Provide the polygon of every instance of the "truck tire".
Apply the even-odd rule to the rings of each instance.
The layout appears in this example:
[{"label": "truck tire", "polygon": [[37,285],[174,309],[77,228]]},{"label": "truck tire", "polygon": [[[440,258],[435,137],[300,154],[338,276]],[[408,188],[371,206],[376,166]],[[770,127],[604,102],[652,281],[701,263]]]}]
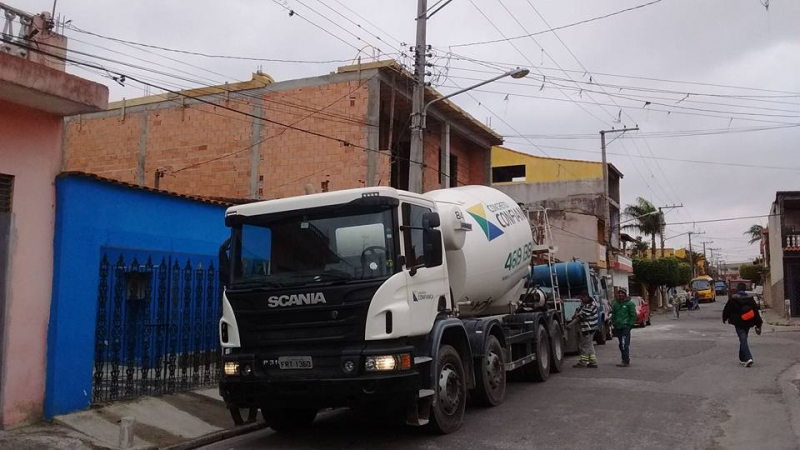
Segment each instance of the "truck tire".
[{"label": "truck tire", "polygon": [[499,341],[495,336],[490,335],[486,341],[484,356],[478,360],[478,366],[475,371],[476,377],[476,388],[470,393],[476,404],[483,406],[496,406],[500,404],[504,401],[506,389],[506,379],[505,362],[503,357],[504,353]]},{"label": "truck tire", "polygon": [[317,413],[317,409],[292,409],[270,410],[262,408],[262,415],[266,424],[271,428],[277,432],[290,432],[299,430],[307,427],[315,420]]},{"label": "truck tire", "polygon": [[606,341],[606,335],[607,337],[606,328],[607,326],[605,322],[604,318],[602,318],[602,328],[596,331],[594,336],[595,342],[599,345],[605,345]]},{"label": "truck tire", "polygon": [[553,321],[551,328],[550,339],[550,345],[551,349],[550,353],[551,373],[561,373],[564,358],[563,337],[560,325],[557,321]]},{"label": "truck tire", "polygon": [[529,381],[544,382],[549,378],[550,370],[550,345],[547,331],[544,325],[540,323],[537,327],[535,346],[536,346],[536,360],[522,367],[524,380]]},{"label": "truck tire", "polygon": [[460,357],[457,351],[450,345],[443,345],[439,350],[436,364],[435,395],[430,416],[429,429],[439,434],[449,434],[459,429],[462,424],[466,405],[467,392],[465,371]]}]

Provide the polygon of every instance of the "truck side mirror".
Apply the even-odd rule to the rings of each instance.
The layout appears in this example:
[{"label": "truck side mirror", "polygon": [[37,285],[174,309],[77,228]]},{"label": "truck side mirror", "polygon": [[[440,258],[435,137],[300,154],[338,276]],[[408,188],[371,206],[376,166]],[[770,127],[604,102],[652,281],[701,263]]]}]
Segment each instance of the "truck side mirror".
[{"label": "truck side mirror", "polygon": [[219,262],[219,266],[218,271],[220,283],[223,286],[227,287],[230,282],[230,260],[228,251],[229,251],[231,239],[227,238],[220,247],[218,256]]},{"label": "truck side mirror", "polygon": [[443,261],[442,238],[441,231],[430,228],[425,228],[423,231],[423,244],[425,267],[436,267],[441,266]]},{"label": "truck side mirror", "polygon": [[436,228],[440,227],[441,223],[440,217],[437,212],[428,212],[423,215],[422,224],[424,229]]}]

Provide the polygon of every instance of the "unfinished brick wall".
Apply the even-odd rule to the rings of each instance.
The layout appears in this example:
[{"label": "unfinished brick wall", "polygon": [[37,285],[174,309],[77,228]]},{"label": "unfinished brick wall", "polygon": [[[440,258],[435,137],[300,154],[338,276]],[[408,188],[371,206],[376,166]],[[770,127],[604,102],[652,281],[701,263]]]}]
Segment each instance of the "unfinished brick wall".
[{"label": "unfinished brick wall", "polygon": [[[176,101],[129,108],[123,116],[121,110],[68,119],[65,131],[65,170],[93,173],[126,182],[137,183],[140,154],[144,154],[143,185],[154,187],[156,170],[166,173],[158,182],[161,189],[200,196],[246,198],[251,196],[252,143],[259,140],[255,197],[269,199],[303,194],[308,183],[317,191],[361,187],[367,185],[368,150],[366,125],[369,96],[367,79],[335,83],[254,94],[250,91],[206,97],[219,105],[194,104],[184,107]],[[451,137],[451,152],[458,157],[458,181],[462,184],[479,184],[484,182],[485,159],[482,148],[452,132]],[[425,164],[429,167],[423,170],[423,186],[426,191],[439,188],[439,149],[441,145],[441,131],[438,123],[432,122],[425,140]],[[375,183],[386,186],[391,183],[391,159],[388,149],[375,152]],[[224,109],[225,107],[347,141],[352,145],[277,125],[256,119]]]},{"label": "unfinished brick wall", "polygon": [[[324,111],[349,117],[352,121],[314,115],[297,123],[296,126],[314,132],[343,139],[355,145],[350,146],[325,138],[269,124],[262,126],[261,138],[268,138],[261,146],[262,159],[259,170],[262,180],[263,198],[277,198],[303,194],[306,184],[311,184],[318,193],[322,190],[323,183],[327,181],[327,189],[334,190],[366,186],[368,151],[361,147],[367,147],[366,118],[369,96],[368,85],[354,81],[291,91],[291,102],[307,105],[314,104],[325,106],[332,105]],[[270,109],[269,119],[284,123],[293,123],[310,114],[295,107],[280,107],[281,111]],[[278,94],[269,93],[265,98],[274,97]]]},{"label": "unfinished brick wall", "polygon": [[[146,141],[144,185],[154,186],[155,169],[166,169],[166,174],[160,181],[160,188],[181,193],[209,196],[248,198],[250,193],[250,170],[253,118],[211,105],[195,104],[185,108],[177,104],[171,107],[126,113],[123,121],[119,110],[94,118],[69,118],[65,137],[65,170],[83,171],[136,184],[142,138]],[[257,140],[267,139],[258,145],[261,157],[258,165],[262,198],[273,198],[303,193],[305,184],[311,183],[320,191],[320,182],[328,180],[330,190],[363,186],[366,176],[366,150],[353,146],[347,147],[336,141],[262,122]],[[255,107],[258,100],[255,96],[231,95],[227,102],[222,96],[212,99],[222,105],[275,121],[343,139],[366,148],[365,122],[368,91],[366,84],[353,81],[263,94],[263,105],[260,113]],[[313,108],[353,120],[317,115],[302,120],[312,112],[287,103]],[[388,181],[388,164],[383,169]]]}]

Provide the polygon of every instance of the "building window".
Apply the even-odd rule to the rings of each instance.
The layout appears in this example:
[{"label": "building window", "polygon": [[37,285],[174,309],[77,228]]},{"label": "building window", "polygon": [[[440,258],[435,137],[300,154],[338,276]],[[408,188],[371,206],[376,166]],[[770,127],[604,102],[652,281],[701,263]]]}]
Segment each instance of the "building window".
[{"label": "building window", "polygon": [[12,208],[13,188],[14,176],[10,175],[0,174],[0,213],[10,213]]},{"label": "building window", "polygon": [[458,156],[451,154],[450,157],[450,180],[449,187],[458,187]]},{"label": "building window", "polygon": [[513,182],[526,181],[526,165],[516,165],[512,166],[492,167],[492,183],[505,182]]},{"label": "building window", "polygon": [[404,229],[404,239],[406,266],[409,267],[424,265],[423,240],[423,215],[432,211],[428,208],[406,203],[402,204],[402,214],[403,224],[407,227],[413,227]]}]

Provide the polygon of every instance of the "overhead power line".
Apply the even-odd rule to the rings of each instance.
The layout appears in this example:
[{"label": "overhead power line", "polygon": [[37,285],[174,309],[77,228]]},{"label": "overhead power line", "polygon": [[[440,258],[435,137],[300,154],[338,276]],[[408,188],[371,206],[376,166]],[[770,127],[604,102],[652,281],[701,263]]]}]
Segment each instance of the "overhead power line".
[{"label": "overhead power line", "polygon": [[[213,96],[224,96],[231,94],[290,108],[294,108],[304,111],[318,112],[323,120],[340,123],[351,123],[368,126],[375,126],[342,114],[321,111],[305,104],[282,101],[231,89],[221,84],[210,86],[202,82],[184,76],[162,71],[80,51],[67,49],[63,47],[46,43],[38,44],[60,50],[65,50],[73,54],[81,55],[134,69],[140,70],[184,81],[196,86],[189,87],[195,89],[213,89],[221,92],[208,95]],[[153,82],[171,85],[180,89],[188,88],[170,81],[159,80],[141,75],[136,75],[141,78]],[[250,107],[249,103],[226,97],[225,101]],[[270,90],[269,86],[264,86],[263,89],[285,97],[285,94],[280,91]],[[289,114],[300,115],[294,112],[276,109],[276,111]],[[107,67],[102,67],[103,71],[108,71]],[[87,61],[75,60],[79,63]]]},{"label": "overhead power line", "polygon": [[464,47],[491,44],[502,42],[508,42],[548,33],[559,30],[568,28],[615,16],[627,12],[643,8],[661,2],[661,0],[653,0],[653,1],[607,14],[556,27],[540,31],[519,36],[507,37],[500,39],[473,42],[450,45],[451,48]]},{"label": "overhead power line", "polygon": [[249,56],[238,56],[232,55],[212,54],[194,51],[178,49],[143,43],[117,38],[86,30],[79,28],[74,25],[69,25],[65,28],[76,32],[93,36],[108,40],[140,47],[155,49],[170,52],[198,56],[207,58],[241,60],[277,63],[306,64],[348,63],[352,59],[309,60],[297,60],[268,58]]},{"label": "overhead power line", "polygon": [[[773,93],[782,94],[787,94],[791,97],[795,97],[800,96],[800,92],[794,91],[779,90],[727,84],[693,81],[668,79],[635,75],[615,74],[616,73],[592,71],[593,74],[608,77],[660,82],[664,83],[693,85],[720,88]],[[491,64],[493,69],[503,70],[520,66],[521,65],[512,62],[483,60],[465,55],[450,52],[452,59],[476,63]],[[549,71],[565,71],[577,74],[586,75],[587,71],[567,69],[559,69],[542,65],[538,65],[538,69]]]},{"label": "overhead power line", "polygon": [[724,218],[703,220],[699,220],[688,222],[674,222],[665,224],[666,226],[675,225],[693,224],[721,222],[730,221],[750,219],[770,217],[774,216],[778,216],[781,214],[767,214],[765,215],[743,216],[738,217]]},{"label": "overhead power line", "polygon": [[[14,44],[27,50],[63,61],[102,71],[114,73],[119,77],[161,90],[169,93],[241,115],[255,119],[291,130],[337,142],[344,146],[357,148],[366,151],[389,157],[393,159],[406,161],[412,164],[418,164],[423,168],[445,176],[443,171],[435,169],[421,161],[416,161],[409,158],[400,157],[392,152],[386,152],[379,149],[374,149],[350,142],[346,139],[333,136],[273,120],[210,101],[200,97],[194,97],[182,92],[172,90],[156,84],[144,81],[137,76],[115,70],[110,70],[94,63],[86,62],[43,51],[37,48],[25,45],[15,40]],[[0,34],[0,42],[11,43],[13,42]]]},{"label": "overhead power line", "polygon": [[[744,163],[719,162],[714,161],[687,159],[674,158],[655,156],[633,155],[633,157],[638,158],[665,161],[686,163],[736,167],[765,169],[791,171],[800,171],[800,167],[772,166]],[[569,151],[586,153],[590,154],[597,155],[597,151],[545,145],[539,144],[540,147]],[[627,154],[608,152],[607,155],[622,156],[627,156]],[[507,139],[515,139],[514,137],[503,137]]]}]

